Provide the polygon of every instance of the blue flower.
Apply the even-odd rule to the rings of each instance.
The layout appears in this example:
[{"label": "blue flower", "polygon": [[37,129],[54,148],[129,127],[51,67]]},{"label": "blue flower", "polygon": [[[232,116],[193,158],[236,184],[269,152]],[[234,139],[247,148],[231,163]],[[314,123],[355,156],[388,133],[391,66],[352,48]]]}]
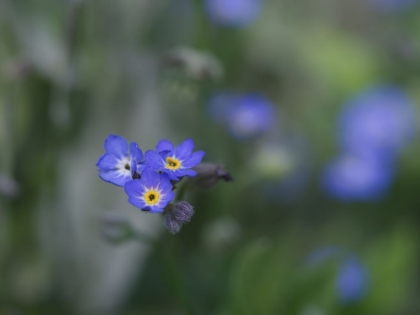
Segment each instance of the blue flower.
[{"label": "blue flower", "polygon": [[325,191],[334,198],[341,200],[373,201],[378,199],[384,195],[388,190],[394,177],[393,163],[383,160],[376,159],[347,154],[345,154],[332,161],[325,169],[322,176],[322,185]]},{"label": "blue flower", "polygon": [[141,150],[135,142],[131,143],[129,149],[127,141],[122,137],[117,135],[109,135],[104,142],[104,148],[106,153],[101,156],[97,162],[96,165],[99,172],[99,177],[103,180],[118,186],[123,186],[127,181],[131,180],[135,172],[141,173],[144,167],[143,158],[143,154]]},{"label": "blue flower", "polygon": [[263,134],[272,128],[276,122],[276,113],[275,108],[271,102],[263,96],[259,94],[246,94],[242,95],[233,93],[218,93],[209,102],[211,117],[217,122],[225,124],[233,136],[239,139],[248,139]]},{"label": "blue flower", "polygon": [[198,173],[190,168],[192,168],[200,163],[205,154],[204,150],[193,153],[194,143],[192,139],[187,139],[175,148],[171,142],[167,140],[162,140],[157,144],[156,151],[150,150],[146,152],[146,163],[152,167],[156,171],[161,171],[167,174],[171,180],[178,180],[182,177],[187,176],[194,177]]},{"label": "blue flower", "polygon": [[165,207],[174,199],[174,193],[172,192],[173,186],[167,174],[160,174],[156,172],[150,167],[146,167],[142,173],[142,178],[129,181],[125,184],[124,189],[129,198],[128,197],[128,202],[144,211],[157,212],[163,212]]},{"label": "blue flower", "polygon": [[333,262],[337,263],[338,270],[333,270],[335,274],[335,285],[336,295],[339,301],[345,304],[354,303],[359,301],[365,298],[369,291],[369,271],[365,265],[352,253],[340,247],[326,247],[313,251],[308,257],[306,261],[306,265],[311,268],[318,267],[322,264]]},{"label": "blue flower", "polygon": [[376,151],[377,154],[395,154],[410,142],[415,134],[417,127],[416,113],[412,102],[407,95],[397,88],[392,86],[383,86],[369,89],[356,96],[349,101],[339,120],[340,128],[340,142],[345,150],[353,152],[368,152]]},{"label": "blue flower", "polygon": [[262,1],[260,0],[206,0],[205,3],[206,14],[213,23],[216,24],[228,27],[243,27],[248,25],[254,21],[260,14],[262,9]]},{"label": "blue flower", "polygon": [[336,282],[336,288],[338,297],[341,302],[346,303],[353,303],[362,300],[366,295],[368,291],[368,272],[365,266],[361,264],[359,260],[354,257],[350,257],[340,266],[337,277]]},{"label": "blue flower", "polygon": [[399,11],[407,9],[414,5],[419,3],[419,1],[417,0],[370,0],[370,2],[371,6],[381,11],[389,12],[392,11]]}]

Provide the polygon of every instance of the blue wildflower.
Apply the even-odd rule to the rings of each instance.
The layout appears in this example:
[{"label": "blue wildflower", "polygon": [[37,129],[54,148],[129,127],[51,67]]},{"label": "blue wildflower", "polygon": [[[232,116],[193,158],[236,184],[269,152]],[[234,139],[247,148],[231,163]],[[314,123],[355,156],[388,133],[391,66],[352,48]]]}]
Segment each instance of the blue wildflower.
[{"label": "blue wildflower", "polygon": [[344,154],[333,161],[325,168],[322,177],[322,185],[325,191],[334,198],[341,200],[356,200],[371,201],[376,200],[381,197],[389,188],[394,177],[393,163],[377,159],[371,159],[355,155]]},{"label": "blue wildflower", "polygon": [[397,88],[392,86],[382,86],[380,87],[368,89],[349,101],[339,120],[340,128],[340,140],[344,149],[353,152],[364,152],[375,151],[379,154],[394,154],[410,142],[415,134],[417,126],[416,115],[412,102],[407,95]]},{"label": "blue wildflower", "polygon": [[103,180],[118,186],[123,186],[127,181],[131,180],[135,172],[141,173],[144,168],[143,155],[142,151],[135,142],[132,142],[129,147],[127,142],[123,137],[116,135],[109,135],[106,139],[104,143],[105,154],[100,157],[96,164],[99,173],[99,177]]},{"label": "blue wildflower", "polygon": [[268,131],[275,125],[276,119],[276,114],[275,109],[272,103],[262,95],[254,93],[241,95],[232,93],[221,93],[214,96],[210,102],[210,111],[211,115],[217,122],[225,124],[233,136],[239,139],[247,139],[258,136]]},{"label": "blue wildflower", "polygon": [[185,176],[194,177],[197,173],[192,168],[200,163],[205,154],[205,151],[198,151],[193,153],[194,143],[192,139],[187,139],[175,148],[171,142],[167,140],[162,140],[157,144],[156,151],[148,150],[145,155],[147,164],[151,166],[156,171],[160,171],[167,174],[171,180],[178,180]]},{"label": "blue wildflower", "polygon": [[363,299],[366,295],[368,291],[368,272],[365,266],[360,263],[359,260],[354,257],[350,257],[340,266],[337,277],[336,282],[336,288],[338,297],[341,302],[346,303],[352,303],[357,302]]},{"label": "blue wildflower", "polygon": [[174,199],[174,193],[172,192],[173,186],[167,174],[160,174],[156,172],[150,167],[146,167],[144,170],[140,179],[132,180],[126,183],[124,189],[129,198],[128,197],[128,202],[144,211],[157,212],[163,212],[165,207]]},{"label": "blue wildflower", "polygon": [[370,4],[372,7],[381,11],[389,12],[396,11],[400,11],[405,10],[419,3],[419,1],[417,0],[370,0]]},{"label": "blue wildflower", "polygon": [[205,3],[206,14],[213,23],[227,27],[242,27],[246,26],[250,24],[260,15],[262,8],[262,0],[228,0],[230,1],[222,0],[206,0]]}]

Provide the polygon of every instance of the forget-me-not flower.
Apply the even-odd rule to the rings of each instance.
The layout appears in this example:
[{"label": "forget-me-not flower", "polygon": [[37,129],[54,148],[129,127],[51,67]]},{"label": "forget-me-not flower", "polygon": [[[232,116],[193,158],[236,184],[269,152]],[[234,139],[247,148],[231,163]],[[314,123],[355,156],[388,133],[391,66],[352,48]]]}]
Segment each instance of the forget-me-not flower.
[{"label": "forget-me-not flower", "polygon": [[400,11],[405,10],[415,5],[420,3],[420,1],[418,0],[370,0],[369,4],[374,8],[378,10],[379,11],[391,12],[396,11]]},{"label": "forget-me-not flower", "polygon": [[148,150],[145,155],[147,164],[151,166],[156,171],[160,171],[167,174],[171,180],[178,180],[185,176],[194,177],[197,173],[192,168],[200,163],[205,154],[205,151],[198,151],[193,153],[194,143],[192,139],[188,139],[176,147],[168,140],[162,140],[157,144],[156,151]]},{"label": "forget-me-not flower", "polygon": [[216,122],[224,124],[235,138],[242,139],[249,139],[263,134],[272,128],[276,122],[276,113],[275,108],[271,102],[265,97],[259,93],[240,94],[223,92],[225,93],[217,93],[210,101],[210,114]]},{"label": "forget-me-not flower", "polygon": [[206,0],[205,5],[206,13],[210,20],[215,24],[227,27],[244,27],[248,25],[254,21],[260,14],[262,10],[262,0]]},{"label": "forget-me-not flower", "polygon": [[142,173],[141,178],[139,179],[132,180],[126,183],[124,189],[129,198],[128,197],[128,202],[144,211],[157,212],[163,212],[165,207],[174,199],[174,193],[172,192],[173,186],[167,174],[160,174],[149,167],[146,167]]},{"label": "forget-me-not flower", "polygon": [[135,142],[132,142],[129,147],[127,142],[123,137],[116,135],[109,135],[106,139],[104,143],[105,154],[100,157],[96,164],[99,173],[99,177],[103,180],[118,186],[123,186],[127,181],[131,180],[135,172],[141,173],[144,168],[143,155],[142,151]]},{"label": "forget-me-not flower", "polygon": [[342,200],[374,201],[383,196],[388,190],[394,178],[394,170],[393,163],[383,160],[364,157],[348,154],[344,154],[333,161],[326,167],[322,175],[322,185],[325,191],[331,196],[337,199]]},{"label": "forget-me-not flower", "polygon": [[342,264],[339,268],[337,277],[336,282],[336,288],[338,297],[341,302],[346,303],[353,303],[362,300],[366,295],[368,291],[368,272],[366,267],[355,257],[348,257]]},{"label": "forget-me-not flower", "polygon": [[402,91],[394,86],[381,86],[366,90],[348,101],[344,110],[339,120],[340,136],[340,141],[343,148],[348,151],[357,152],[375,151],[379,154],[393,154],[408,144],[415,134],[417,125],[416,113],[411,99]]}]

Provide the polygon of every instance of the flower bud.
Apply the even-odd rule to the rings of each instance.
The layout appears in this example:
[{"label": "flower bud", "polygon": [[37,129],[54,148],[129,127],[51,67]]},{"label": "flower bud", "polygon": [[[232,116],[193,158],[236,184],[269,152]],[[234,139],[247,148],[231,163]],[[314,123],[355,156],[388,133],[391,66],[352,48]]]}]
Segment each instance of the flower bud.
[{"label": "flower bud", "polygon": [[200,188],[207,189],[213,186],[221,179],[225,181],[234,181],[230,174],[226,171],[221,163],[201,163],[193,168],[197,172],[197,176],[191,179],[195,186]]},{"label": "flower bud", "polygon": [[181,222],[177,221],[172,213],[170,212],[171,213],[167,213],[164,217],[164,225],[169,232],[173,234],[175,234],[179,232],[181,228],[182,224]]},{"label": "flower bud", "polygon": [[172,214],[175,219],[179,222],[181,223],[185,223],[190,221],[193,214],[194,214],[194,210],[192,206],[187,202],[185,201],[181,201],[173,206],[172,210]]}]

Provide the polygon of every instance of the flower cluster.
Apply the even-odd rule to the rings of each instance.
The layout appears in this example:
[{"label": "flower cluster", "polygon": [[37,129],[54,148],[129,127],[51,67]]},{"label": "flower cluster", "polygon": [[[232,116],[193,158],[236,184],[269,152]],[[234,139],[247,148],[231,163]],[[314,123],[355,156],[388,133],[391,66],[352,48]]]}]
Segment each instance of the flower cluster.
[{"label": "flower cluster", "polygon": [[392,184],[395,173],[395,162],[401,150],[413,139],[417,129],[416,113],[410,98],[396,87],[390,86],[383,86],[369,89],[352,98],[347,104],[339,120],[339,139],[342,150],[340,156],[332,161],[325,169],[322,180],[323,187],[332,197],[342,200],[376,200],[384,195]]},{"label": "flower cluster", "polygon": [[174,184],[184,177],[193,177],[197,175],[196,171],[191,169],[200,163],[205,154],[204,151],[193,152],[194,142],[189,138],[176,147],[168,140],[161,140],[157,145],[155,150],[149,150],[144,154],[138,145],[133,142],[129,145],[123,137],[116,135],[109,135],[105,141],[104,145],[105,153],[101,156],[96,164],[99,173],[99,177],[105,181],[115,185],[123,187],[128,197],[128,201],[134,206],[144,211],[155,212],[163,212],[174,198]]}]

